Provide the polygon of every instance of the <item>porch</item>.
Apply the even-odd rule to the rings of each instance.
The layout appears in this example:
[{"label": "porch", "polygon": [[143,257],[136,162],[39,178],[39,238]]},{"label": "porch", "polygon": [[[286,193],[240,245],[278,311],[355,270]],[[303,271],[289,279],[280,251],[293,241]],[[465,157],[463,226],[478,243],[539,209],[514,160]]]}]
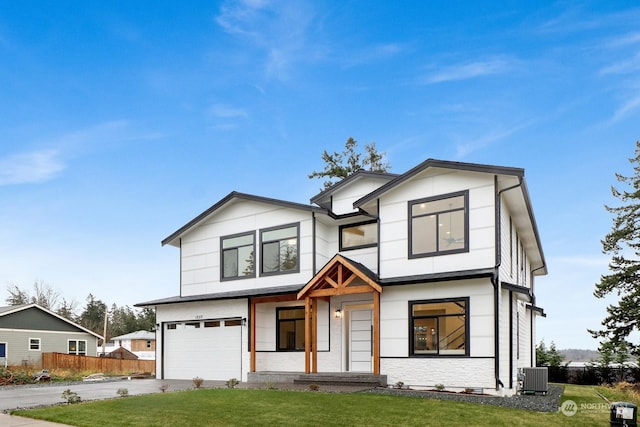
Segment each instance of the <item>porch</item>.
[{"label": "porch", "polygon": [[345,386],[382,387],[387,387],[387,376],[370,373],[342,372],[333,372],[313,373],[273,371],[261,371],[259,372],[249,372],[247,379],[249,384],[260,384],[277,383],[300,384],[334,385]]}]

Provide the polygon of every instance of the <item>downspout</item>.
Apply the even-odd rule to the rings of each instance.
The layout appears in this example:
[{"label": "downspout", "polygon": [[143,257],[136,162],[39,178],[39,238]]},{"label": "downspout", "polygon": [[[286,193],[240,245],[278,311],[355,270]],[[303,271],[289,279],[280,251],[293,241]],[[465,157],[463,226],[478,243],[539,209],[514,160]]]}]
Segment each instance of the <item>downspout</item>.
[{"label": "downspout", "polygon": [[180,296],[180,297],[184,296],[182,294],[182,288],[183,290],[182,283],[182,257],[182,238],[179,239],[180,260],[179,270],[180,274],[179,278]]},{"label": "downspout", "polygon": [[[494,287],[494,362],[495,384],[496,390],[503,384],[499,377],[500,367],[500,336],[499,329],[500,325],[499,320],[499,299],[500,289],[499,270],[502,258],[501,253],[501,195],[505,192],[522,186],[522,177],[518,177],[518,184],[495,192],[495,203],[496,207],[495,212],[495,270],[492,278],[492,282]],[[494,174],[494,188],[498,190],[498,176]],[[510,372],[510,386],[512,383],[512,372]],[[512,359],[509,366],[512,368]]]},{"label": "downspout", "polygon": [[317,274],[316,265],[317,250],[316,243],[316,225],[317,227],[315,212],[312,211],[312,267],[313,275]]},{"label": "downspout", "polygon": [[[537,361],[535,359],[535,350],[536,346],[534,334],[534,314],[533,310],[530,310],[530,362],[532,367],[535,367],[537,365]],[[535,303],[534,280],[534,272],[541,269],[546,267],[543,263],[543,265],[532,270],[531,271],[531,276],[530,280],[531,286],[531,304],[535,307]]]}]

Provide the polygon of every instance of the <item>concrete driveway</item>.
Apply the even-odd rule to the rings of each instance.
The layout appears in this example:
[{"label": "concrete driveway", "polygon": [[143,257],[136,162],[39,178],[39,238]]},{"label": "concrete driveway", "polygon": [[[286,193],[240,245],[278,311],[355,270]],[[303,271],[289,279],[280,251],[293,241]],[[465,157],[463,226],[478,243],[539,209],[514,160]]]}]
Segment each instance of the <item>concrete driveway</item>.
[{"label": "concrete driveway", "polygon": [[[189,380],[172,380],[138,379],[124,380],[110,380],[98,382],[87,382],[68,384],[51,383],[35,385],[0,387],[0,411],[7,411],[18,409],[29,408],[46,405],[53,405],[66,402],[61,396],[64,390],[68,389],[78,394],[83,401],[106,399],[119,397],[117,390],[121,388],[126,388],[129,395],[149,394],[162,392],[160,388],[163,384],[168,385],[167,391],[194,389],[193,381]],[[202,387],[225,387],[225,381],[205,381]]]}]

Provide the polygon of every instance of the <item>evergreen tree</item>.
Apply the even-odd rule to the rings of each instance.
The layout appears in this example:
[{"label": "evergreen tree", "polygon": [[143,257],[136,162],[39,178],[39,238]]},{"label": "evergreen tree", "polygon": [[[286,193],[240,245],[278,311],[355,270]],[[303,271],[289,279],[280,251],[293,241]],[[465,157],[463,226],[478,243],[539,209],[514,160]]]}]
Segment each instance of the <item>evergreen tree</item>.
[{"label": "evergreen tree", "polygon": [[357,141],[350,136],[345,144],[345,150],[341,153],[335,152],[331,154],[324,150],[322,155],[322,159],[325,163],[323,171],[314,171],[308,176],[310,179],[317,178],[327,178],[323,184],[325,189],[329,187],[334,183],[333,179],[342,179],[360,170],[366,170],[374,172],[387,172],[391,169],[389,165],[385,160],[385,153],[379,153],[374,142],[365,145],[365,151],[364,155],[356,151],[357,145]]},{"label": "evergreen tree", "polygon": [[[635,146],[635,157],[628,160],[633,164],[634,176],[625,176],[616,172],[616,179],[624,185],[625,189],[620,190],[612,186],[612,195],[620,201],[620,206],[605,206],[606,210],[614,216],[612,230],[602,241],[603,253],[611,255],[611,260],[609,264],[610,274],[601,276],[600,282],[596,284],[594,295],[599,299],[611,294],[617,294],[619,298],[617,304],[610,304],[607,308],[607,315],[602,322],[603,330],[588,330],[595,337],[602,337],[616,345],[624,341],[635,330],[639,330],[640,314],[640,160],[640,140]],[[638,345],[630,345],[632,350],[637,349]]]}]

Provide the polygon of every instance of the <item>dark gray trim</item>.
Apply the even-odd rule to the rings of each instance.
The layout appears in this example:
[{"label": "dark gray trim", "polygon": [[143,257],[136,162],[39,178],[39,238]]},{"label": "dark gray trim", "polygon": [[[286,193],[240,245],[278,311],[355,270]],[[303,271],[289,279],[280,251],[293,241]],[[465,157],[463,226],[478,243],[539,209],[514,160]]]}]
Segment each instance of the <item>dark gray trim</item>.
[{"label": "dark gray trim", "polygon": [[332,209],[332,193],[356,179],[364,177],[378,178],[386,178],[391,180],[399,176],[398,174],[379,172],[374,172],[363,170],[359,170],[333,184],[329,187],[311,198],[309,202],[323,206],[318,202],[322,199],[328,196],[331,198],[331,204],[328,209]]},{"label": "dark gray trim", "polygon": [[491,268],[486,269],[464,270],[452,272],[436,273],[421,275],[416,275],[379,279],[379,283],[385,286],[403,285],[410,284],[425,283],[458,280],[481,278],[492,278],[494,275],[495,269]]},{"label": "dark gray trim", "polygon": [[[412,259],[453,254],[460,253],[464,253],[469,251],[469,190],[462,191],[408,201],[407,203],[408,209],[408,258]],[[425,253],[413,254],[413,229],[414,217],[412,211],[412,207],[417,204],[426,203],[453,198],[463,196],[464,206],[462,210],[464,213],[464,247],[460,249],[448,250],[439,250],[439,235],[436,235],[436,251]],[[440,211],[434,213],[437,215],[453,211],[461,211],[459,209],[448,211]],[[438,232],[438,228],[436,224],[436,232]],[[427,215],[419,215],[422,217]]]},{"label": "dark gray trim", "polygon": [[[220,236],[219,241],[219,254],[220,276],[220,282],[239,280],[247,279],[256,277],[256,230],[252,230],[247,232],[237,233],[230,235]],[[253,238],[253,244],[254,270],[252,275],[240,275],[240,270],[236,276],[228,277],[224,277],[224,254],[223,243],[225,239],[230,239],[238,237],[249,236],[250,234]],[[238,261],[238,267],[240,265]]]},{"label": "dark gray trim", "polygon": [[253,289],[233,291],[189,296],[184,297],[178,296],[171,297],[134,304],[135,307],[148,307],[160,305],[207,301],[249,298],[250,297],[273,296],[292,294],[297,294],[307,283],[260,289]]},{"label": "dark gray trim", "polygon": [[428,159],[423,162],[374,191],[354,202],[354,207],[359,207],[371,201],[425,170],[429,168],[441,168],[465,171],[477,172],[517,176],[524,176],[524,170],[520,168],[505,167],[470,163],[437,160],[435,159]]},{"label": "dark gray trim", "polygon": [[543,308],[539,307],[536,306],[531,304],[527,304],[526,307],[528,309],[532,311],[533,312],[537,313],[543,317],[547,317],[546,313],[545,313]]},{"label": "dark gray trim", "polygon": [[380,206],[380,199],[377,199],[377,217],[376,217],[378,232],[378,242],[376,258],[377,258],[377,275],[381,277],[381,244],[380,246],[381,238],[381,226],[380,213],[381,215]]},{"label": "dark gray trim", "polygon": [[[470,354],[470,297],[458,297],[456,298],[446,298],[419,300],[412,300],[408,301],[408,312],[409,326],[408,343],[409,347],[408,352],[410,358],[434,358],[446,357],[455,358],[468,357]],[[414,354],[414,337],[413,324],[414,318],[412,307],[418,304],[423,304],[449,302],[456,302],[459,301],[465,301],[465,354],[457,355],[448,354],[444,355],[439,354]],[[452,316],[455,315],[435,315],[431,316],[416,316],[419,318],[436,318]]]},{"label": "dark gray trim", "polygon": [[339,251],[347,251],[366,248],[375,247],[379,246],[379,230],[377,230],[377,239],[376,243],[363,245],[354,246],[346,248],[343,245],[343,237],[342,233],[343,229],[357,226],[362,225],[378,224],[378,221],[374,219],[375,220],[370,220],[348,224],[338,226],[339,238]]},{"label": "dark gray trim", "polygon": [[214,212],[222,207],[233,199],[239,199],[258,202],[296,209],[326,213],[325,209],[303,204],[276,199],[259,196],[233,191],[180,228],[169,236],[162,240],[162,245],[164,246],[182,235]]},{"label": "dark gray trim", "polygon": [[509,388],[513,388],[513,291],[509,289]]},{"label": "dark gray trim", "polygon": [[[298,222],[293,223],[260,229],[258,232],[259,236],[259,246],[260,250],[259,263],[259,276],[264,277],[278,275],[300,273],[300,241],[301,243],[300,234],[300,223]],[[297,242],[296,247],[296,268],[292,270],[269,272],[264,272],[263,269],[264,262],[263,233],[288,228],[296,227],[296,238]],[[275,241],[268,241],[269,244]]]},{"label": "dark gray trim", "polygon": [[312,240],[313,238],[312,245],[312,270],[314,277],[317,272],[317,235],[317,220],[314,212],[312,212]]},{"label": "dark gray trim", "polygon": [[532,294],[530,289],[526,287],[509,283],[505,282],[501,282],[501,288],[508,291],[526,295],[528,296],[531,301],[532,298]]}]

